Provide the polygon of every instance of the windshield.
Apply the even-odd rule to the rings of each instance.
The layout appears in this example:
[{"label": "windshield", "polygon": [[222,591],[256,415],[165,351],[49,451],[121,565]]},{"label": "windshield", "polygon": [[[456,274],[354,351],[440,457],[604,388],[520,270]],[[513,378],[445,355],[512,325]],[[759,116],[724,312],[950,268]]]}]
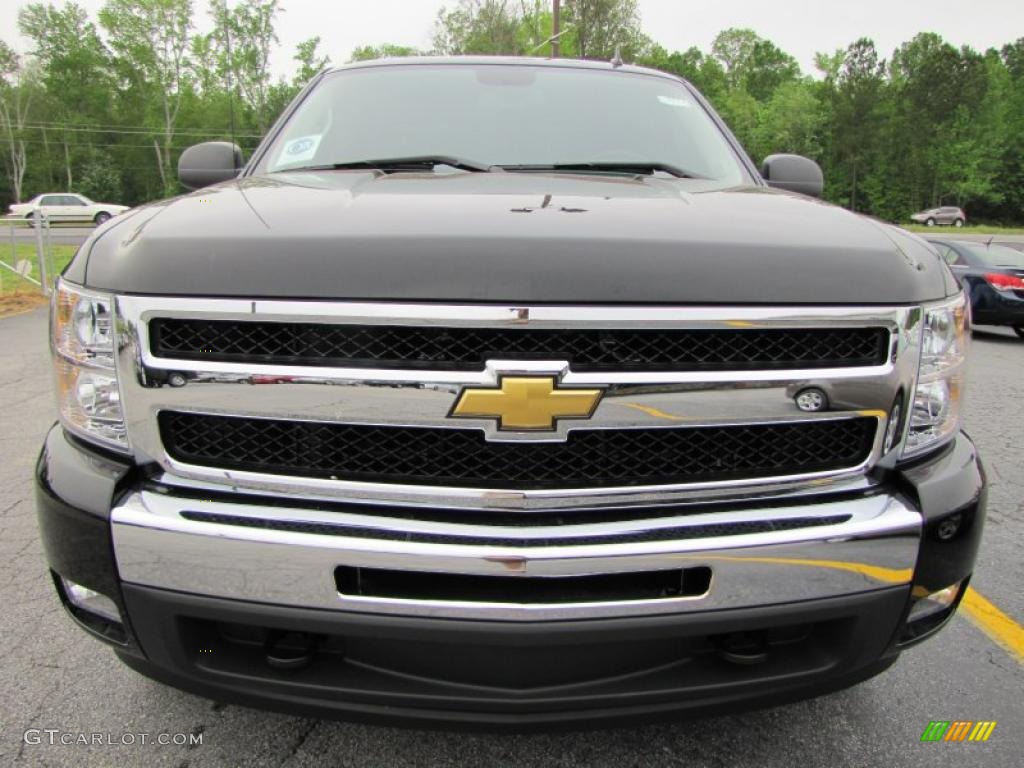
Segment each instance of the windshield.
[{"label": "windshield", "polygon": [[690,184],[720,188],[748,182],[738,159],[718,127],[682,83],[658,76],[571,67],[421,64],[358,68],[329,74],[305,99],[259,164],[258,171],[270,172],[399,158],[447,157],[463,160],[469,166],[520,166],[519,170],[544,170],[538,166],[598,164],[605,170],[615,164],[681,169],[695,178]]},{"label": "windshield", "polygon": [[996,244],[989,245],[979,244],[971,244],[966,247],[986,265],[1000,267],[1024,268],[1024,253],[1009,247]]}]

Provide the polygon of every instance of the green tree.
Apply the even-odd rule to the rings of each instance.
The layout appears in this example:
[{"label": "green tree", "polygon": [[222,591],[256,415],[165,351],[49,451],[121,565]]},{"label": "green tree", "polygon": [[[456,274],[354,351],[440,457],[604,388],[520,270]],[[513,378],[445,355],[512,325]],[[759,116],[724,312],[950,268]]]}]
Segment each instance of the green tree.
[{"label": "green tree", "polygon": [[754,159],[759,161],[771,153],[794,153],[817,159],[823,155],[823,135],[827,130],[827,114],[811,83],[802,79],[781,84],[760,110],[760,122],[757,127],[754,146],[749,148],[754,153]]},{"label": "green tree", "polygon": [[850,45],[845,54],[836,82],[836,96],[833,106],[833,138],[838,149],[836,160],[845,178],[849,196],[845,201],[851,210],[859,210],[858,181],[865,171],[865,166],[872,162],[880,140],[881,103],[885,93],[885,62],[879,60],[873,41],[863,38]]},{"label": "green tree", "polygon": [[28,148],[26,136],[26,125],[30,117],[33,100],[38,94],[39,72],[31,63],[27,63],[6,43],[0,40],[0,128],[6,147],[5,159],[8,165],[10,184],[15,201],[21,201],[23,193],[23,183],[28,162]]},{"label": "green tree", "polygon": [[[561,54],[568,57],[611,58],[617,45],[625,58],[686,78],[711,100],[754,159],[776,151],[796,152],[817,159],[825,172],[825,196],[834,202],[895,221],[926,205],[960,203],[972,219],[1024,222],[1024,37],[982,54],[927,32],[903,43],[886,62],[869,39],[816,57],[817,78],[805,77],[791,56],[750,29],[723,29],[710,48],[671,51],[647,39],[640,25],[637,0],[563,0]],[[0,44],[0,187],[7,197],[24,197],[61,187],[136,204],[177,190],[172,171],[179,152],[190,143],[211,139],[234,140],[249,152],[299,89],[327,63],[316,37],[298,44],[293,73],[275,80],[268,65],[282,0],[212,0],[212,14],[194,22],[192,0],[107,0],[97,19],[75,2],[26,2],[19,14],[19,27],[30,45],[25,58]],[[437,16],[433,53],[549,55],[553,24],[550,0],[450,0]],[[409,45],[385,44],[356,48],[351,60],[424,54]]]},{"label": "green tree", "polygon": [[213,37],[217,45],[217,57],[220,70],[231,86],[236,88],[252,113],[257,133],[264,133],[272,117],[267,109],[272,80],[270,70],[270,54],[278,39],[275,29],[275,19],[281,9],[278,0],[243,0],[229,9],[226,0],[212,0],[210,10],[214,23]]},{"label": "green tree", "polygon": [[763,105],[741,87],[724,91],[715,102],[715,106],[751,157],[759,159],[764,152],[761,142],[764,138],[761,128]]},{"label": "green tree", "polygon": [[694,46],[684,51],[670,52],[659,45],[651,44],[637,60],[638,64],[671,73],[688,80],[714,103],[727,89],[728,85],[726,75],[721,63],[714,57],[706,55]]},{"label": "green tree", "polygon": [[299,43],[292,59],[299,65],[293,78],[293,85],[303,86],[330,63],[330,57],[322,53],[319,48],[321,41],[320,36],[315,36]]},{"label": "green tree", "polygon": [[634,61],[649,43],[641,30],[637,0],[565,0],[565,24],[573,32],[575,55],[581,58],[610,60],[618,47],[623,57]]},{"label": "green tree", "polygon": [[376,46],[364,46],[354,49],[350,57],[349,61],[362,61],[382,58],[420,56],[425,54],[412,47],[386,43]]},{"label": "green tree", "polygon": [[901,156],[891,158],[893,168],[906,183],[908,209],[940,204],[948,190],[944,188],[942,163],[950,157],[943,149],[950,141],[950,129],[958,118],[959,108],[963,107],[970,113],[974,113],[984,100],[988,82],[983,57],[968,48],[957,49],[933,33],[922,33],[900,46],[894,54],[890,68],[890,84],[897,107],[892,124],[895,129],[894,143],[901,148]]},{"label": "green tree", "polygon": [[191,0],[108,0],[99,14],[101,24],[108,34],[110,45],[116,57],[115,65],[121,77],[139,91],[140,101],[147,106],[145,117],[150,119],[154,111],[162,130],[161,140],[153,139],[162,192],[166,194],[176,190],[177,185],[173,182],[172,151],[176,125],[190,66],[188,55],[193,27]]},{"label": "green tree", "polygon": [[92,148],[87,159],[83,165],[76,191],[94,200],[103,201],[117,201],[123,199],[123,190],[119,167],[108,153]]},{"label": "green tree", "polygon": [[481,54],[486,55],[516,55],[522,53],[518,34],[520,21],[516,6],[508,0],[460,0],[454,8],[442,7],[438,13],[433,40],[435,52],[447,55]]},{"label": "green tree", "polygon": [[54,141],[62,148],[61,157],[65,189],[72,190],[74,186],[75,169],[96,142],[104,143],[115,138],[111,135],[83,130],[94,125],[108,126],[112,121],[110,93],[114,89],[108,50],[101,40],[97,29],[81,6],[71,3],[59,8],[51,4],[30,3],[19,10],[19,29],[32,43],[31,53],[41,67],[45,103],[39,106],[51,119],[51,125],[39,131],[44,148],[45,176],[50,179],[50,142]]},{"label": "green tree", "polygon": [[800,78],[800,70],[796,60],[782,51],[773,43],[758,36],[753,30],[732,28],[723,31],[715,39],[712,45],[712,54],[722,65],[731,88],[745,88],[756,100],[766,101],[778,86]]}]

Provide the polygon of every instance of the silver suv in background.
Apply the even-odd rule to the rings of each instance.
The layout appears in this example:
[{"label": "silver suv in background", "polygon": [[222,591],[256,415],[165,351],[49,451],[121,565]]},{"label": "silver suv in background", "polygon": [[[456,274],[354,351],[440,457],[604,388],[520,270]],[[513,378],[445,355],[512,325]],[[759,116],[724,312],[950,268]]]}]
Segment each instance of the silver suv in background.
[{"label": "silver suv in background", "polygon": [[966,217],[964,212],[960,207],[944,206],[923,211],[910,216],[912,221],[930,226],[943,225],[948,225],[958,227],[963,227],[966,221]]}]

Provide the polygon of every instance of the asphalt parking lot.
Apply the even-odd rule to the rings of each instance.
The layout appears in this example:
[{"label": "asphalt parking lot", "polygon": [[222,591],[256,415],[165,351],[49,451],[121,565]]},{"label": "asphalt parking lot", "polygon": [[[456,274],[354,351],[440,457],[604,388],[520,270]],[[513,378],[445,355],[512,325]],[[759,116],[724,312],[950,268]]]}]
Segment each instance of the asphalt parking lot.
[{"label": "asphalt parking lot", "polygon": [[[79,226],[64,224],[50,228],[50,242],[54,245],[70,245],[77,246],[84,242],[95,227],[91,226]],[[18,225],[12,228],[8,222],[4,222],[0,232],[0,236],[9,241],[12,235],[15,241],[21,243],[34,243],[36,239],[36,234],[33,228]]]},{"label": "asphalt parking lot", "polygon": [[[1024,748],[1024,657],[998,644],[963,614],[932,641],[906,653],[892,669],[853,689],[793,705],[724,717],[605,732],[528,735],[451,734],[401,730],[304,719],[228,706],[163,687],[123,667],[107,649],[78,630],[62,612],[45,569],[32,500],[32,467],[42,438],[54,417],[43,310],[0,320],[0,504],[4,534],[0,539],[0,686],[0,763],[48,766],[288,766],[616,766],[730,766],[830,766],[1020,766]],[[1024,623],[1024,363],[1024,343],[1006,330],[979,330],[974,335],[966,426],[982,451],[991,481],[989,518],[974,587],[1017,623]],[[25,743],[27,729],[56,729],[63,733],[110,734],[115,741],[125,734],[198,734],[203,744],[191,747],[131,744],[71,746]],[[921,743],[920,736],[931,720],[995,720],[998,724],[987,743]]]}]

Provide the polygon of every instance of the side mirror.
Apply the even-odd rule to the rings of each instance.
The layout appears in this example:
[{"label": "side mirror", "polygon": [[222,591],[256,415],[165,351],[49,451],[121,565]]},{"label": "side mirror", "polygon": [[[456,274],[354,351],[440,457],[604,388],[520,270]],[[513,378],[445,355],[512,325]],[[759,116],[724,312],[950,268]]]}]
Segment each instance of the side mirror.
[{"label": "side mirror", "polygon": [[207,186],[236,177],[243,166],[242,151],[238,145],[228,142],[205,142],[186,148],[178,160],[178,175],[180,182],[185,188],[192,190]]},{"label": "side mirror", "polygon": [[814,197],[821,197],[823,192],[823,174],[819,165],[814,161],[799,155],[785,154],[772,154],[765,159],[762,166],[762,176],[769,186]]}]

